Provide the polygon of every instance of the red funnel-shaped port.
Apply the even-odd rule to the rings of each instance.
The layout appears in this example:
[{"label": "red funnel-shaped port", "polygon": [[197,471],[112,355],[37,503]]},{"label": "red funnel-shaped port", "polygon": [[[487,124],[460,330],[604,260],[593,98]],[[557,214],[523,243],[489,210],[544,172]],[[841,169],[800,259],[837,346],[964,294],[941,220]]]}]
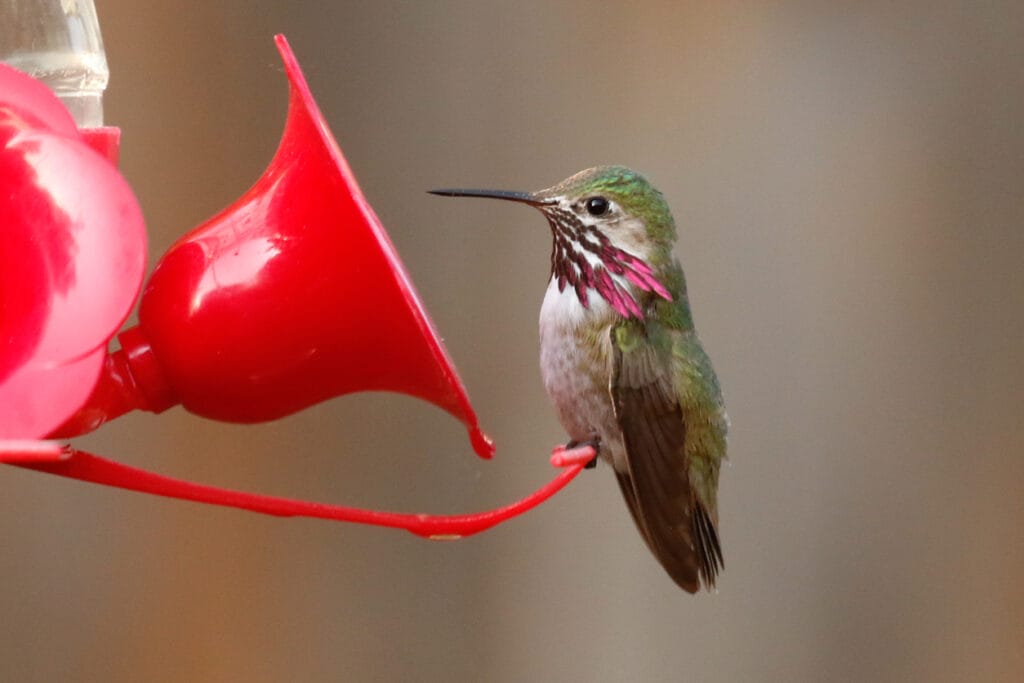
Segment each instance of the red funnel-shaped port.
[{"label": "red funnel-shaped port", "polygon": [[290,107],[282,141],[265,174],[237,202],[177,242],[161,260],[143,294],[140,310],[140,330],[173,397],[194,413],[220,420],[250,422],[278,418],[332,397],[356,391],[387,390],[408,394],[434,403],[467,424],[478,454],[489,458],[491,446],[481,433],[464,389],[403,266],[376,215],[368,204],[316,105],[285,38],[276,37],[290,84]]},{"label": "red funnel-shaped port", "polygon": [[365,201],[315,105],[285,40],[277,38],[291,84],[290,111],[284,137],[268,172],[236,204],[177,243],[159,265],[143,297],[139,326],[119,334],[121,349],[105,355],[107,342],[126,316],[143,276],[145,245],[142,217],[126,184],[102,155],[116,156],[116,130],[77,131],[63,107],[40,84],[0,65],[0,352],[0,461],[52,474],[152,494],[284,516],[303,516],[400,528],[425,537],[446,540],[481,532],[533,508],[569,483],[594,453],[558,453],[558,465],[567,468],[543,487],[511,505],[475,514],[443,516],[372,511],[216,488],[144,471],[52,442],[33,440],[49,432],[56,439],[81,434],[134,408],[159,411],[179,402],[208,417],[244,422],[274,419],[335,395],[371,389],[399,391],[433,402],[462,420],[469,429],[477,452],[488,458],[493,448],[479,429],[465,391],[381,225]]},{"label": "red funnel-shaped port", "polygon": [[88,398],[102,369],[107,343],[131,309],[140,286],[145,264],[145,237],[143,219],[132,192],[115,168],[87,143],[60,102],[40,82],[0,64],[0,439],[41,438],[74,413]]}]

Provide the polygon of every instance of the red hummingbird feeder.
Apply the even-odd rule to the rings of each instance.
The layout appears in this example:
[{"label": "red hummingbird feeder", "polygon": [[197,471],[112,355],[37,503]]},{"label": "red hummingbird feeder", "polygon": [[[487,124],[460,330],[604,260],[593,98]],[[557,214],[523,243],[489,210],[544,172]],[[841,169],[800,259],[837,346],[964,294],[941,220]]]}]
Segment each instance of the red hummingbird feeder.
[{"label": "red hummingbird feeder", "polygon": [[139,324],[118,334],[119,349],[107,349],[138,298],[145,268],[145,227],[135,196],[115,166],[120,132],[114,128],[79,129],[58,99],[42,83],[0,64],[0,232],[0,461],[52,474],[154,494],[284,516],[307,516],[401,528],[431,538],[455,538],[482,531],[532,508],[568,484],[594,452],[559,453],[560,472],[550,483],[510,506],[472,515],[442,516],[380,512],[233,491],[169,478],[80,451],[62,443],[135,409],[160,412],[179,404],[198,416],[247,424],[279,418],[339,395],[368,390],[395,391],[429,401],[464,422],[476,453],[490,459],[494,448],[481,430],[463,385],[381,223],[366,200],[318,108],[285,38],[275,37],[290,85],[289,113],[275,158],[255,185],[229,207],[180,239],[160,260],[139,298]]}]

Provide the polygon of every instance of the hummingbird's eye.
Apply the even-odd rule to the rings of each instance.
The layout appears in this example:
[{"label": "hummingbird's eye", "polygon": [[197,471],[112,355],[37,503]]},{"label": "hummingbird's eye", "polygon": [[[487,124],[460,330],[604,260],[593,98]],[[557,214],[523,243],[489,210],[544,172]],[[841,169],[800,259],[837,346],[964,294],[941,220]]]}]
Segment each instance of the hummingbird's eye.
[{"label": "hummingbird's eye", "polygon": [[585,206],[588,213],[594,216],[601,216],[607,213],[610,205],[609,202],[606,198],[599,196],[595,196],[586,200]]}]

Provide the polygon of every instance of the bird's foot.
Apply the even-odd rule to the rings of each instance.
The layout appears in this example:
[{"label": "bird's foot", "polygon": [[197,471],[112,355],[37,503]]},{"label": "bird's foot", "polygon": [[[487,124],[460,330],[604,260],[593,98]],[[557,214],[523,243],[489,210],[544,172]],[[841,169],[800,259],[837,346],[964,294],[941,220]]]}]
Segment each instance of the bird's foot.
[{"label": "bird's foot", "polygon": [[591,469],[596,467],[600,445],[600,440],[596,438],[591,440],[583,441],[572,440],[563,446],[559,446],[552,450],[551,462],[554,467],[564,467],[576,464],[583,464],[585,469]]},{"label": "bird's foot", "polygon": [[584,466],[585,469],[592,469],[596,468],[598,461],[598,457],[600,450],[600,438],[594,437],[593,439],[580,441],[573,440],[567,443],[565,447],[566,451],[578,451],[582,454],[588,449],[592,450],[593,456],[588,460]]}]

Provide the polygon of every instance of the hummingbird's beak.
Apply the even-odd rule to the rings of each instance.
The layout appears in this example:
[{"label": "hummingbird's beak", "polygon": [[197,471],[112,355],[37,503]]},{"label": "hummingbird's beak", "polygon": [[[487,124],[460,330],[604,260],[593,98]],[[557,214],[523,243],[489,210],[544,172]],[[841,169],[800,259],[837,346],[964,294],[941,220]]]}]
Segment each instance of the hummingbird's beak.
[{"label": "hummingbird's beak", "polygon": [[428,191],[429,193],[441,196],[458,197],[471,197],[490,198],[525,203],[534,206],[541,206],[553,203],[553,200],[537,198],[533,193],[498,190],[472,189],[438,189]]}]

